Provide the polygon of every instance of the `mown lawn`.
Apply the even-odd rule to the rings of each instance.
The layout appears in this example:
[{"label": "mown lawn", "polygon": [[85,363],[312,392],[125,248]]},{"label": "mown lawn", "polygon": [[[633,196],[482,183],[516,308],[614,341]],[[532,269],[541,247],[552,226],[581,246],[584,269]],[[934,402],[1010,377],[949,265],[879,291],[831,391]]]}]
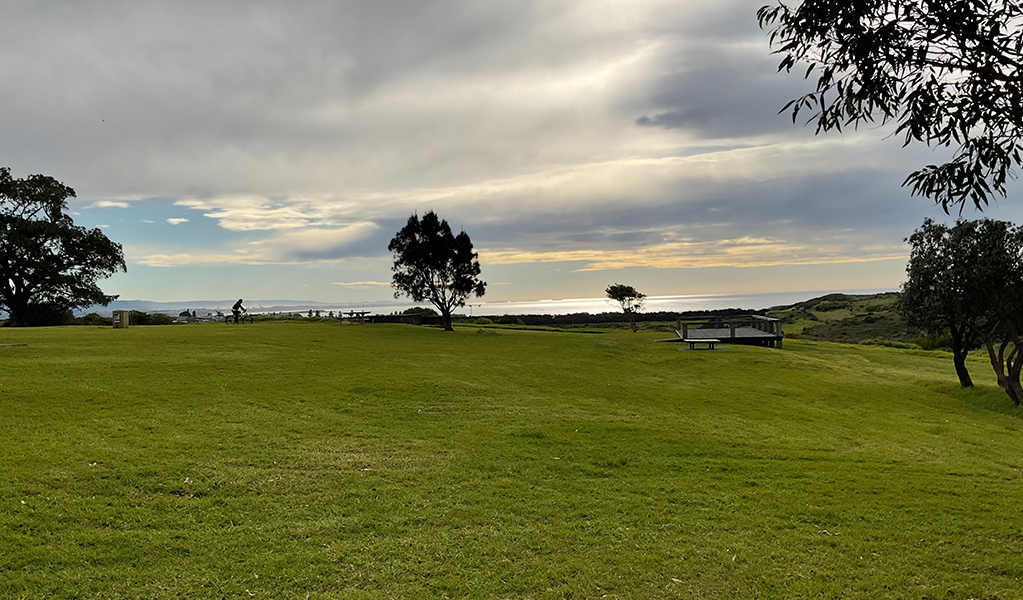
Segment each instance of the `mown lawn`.
[{"label": "mown lawn", "polygon": [[[406,325],[340,326],[332,323],[260,322],[253,326],[0,329],[0,598],[877,598],[1006,599],[1023,597],[1023,416],[994,385],[958,390],[948,354],[786,340],[785,350],[727,346],[717,351],[679,351],[677,345],[651,343],[660,333],[582,334],[464,328],[452,333]],[[978,382],[993,378],[979,359],[972,368]]]}]

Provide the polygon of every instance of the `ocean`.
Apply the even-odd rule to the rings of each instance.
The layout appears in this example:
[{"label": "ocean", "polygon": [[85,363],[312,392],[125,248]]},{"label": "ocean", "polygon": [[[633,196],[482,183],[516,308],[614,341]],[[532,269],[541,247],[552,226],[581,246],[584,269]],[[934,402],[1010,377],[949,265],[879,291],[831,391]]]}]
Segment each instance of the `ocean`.
[{"label": "ocean", "polygon": [[[644,306],[644,312],[673,312],[718,310],[732,308],[755,310],[792,304],[830,293],[869,294],[897,291],[889,289],[807,291],[746,294],[648,296]],[[508,314],[556,314],[617,312],[621,309],[614,303],[605,298],[574,298],[521,301],[472,302],[456,312],[472,316],[498,316]],[[377,314],[401,311],[414,303],[390,300],[382,302],[293,304],[272,306],[261,306],[258,302],[249,305],[252,313],[287,312],[305,313],[310,309],[321,311],[321,315],[328,312],[369,311]]]},{"label": "ocean", "polygon": [[[745,294],[649,296],[644,305],[643,312],[672,312],[718,310],[732,308],[756,310],[782,305],[792,304],[830,293],[867,294],[895,291],[891,289],[876,289],[872,290],[815,291]],[[618,312],[621,308],[615,303],[605,298],[581,298],[577,299],[557,299],[517,302],[488,302],[474,303],[461,311],[467,314],[486,316],[510,314],[554,314]]]}]

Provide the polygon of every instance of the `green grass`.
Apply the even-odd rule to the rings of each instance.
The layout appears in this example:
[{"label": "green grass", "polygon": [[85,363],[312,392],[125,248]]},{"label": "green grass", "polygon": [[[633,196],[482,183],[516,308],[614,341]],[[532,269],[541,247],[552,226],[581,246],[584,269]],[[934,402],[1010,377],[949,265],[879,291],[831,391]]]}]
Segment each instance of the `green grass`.
[{"label": "green grass", "polygon": [[[0,329],[0,598],[879,598],[1006,599],[1023,597],[1023,417],[993,385],[960,391],[947,354],[785,340],[785,350],[730,346],[714,351],[679,351],[677,344],[653,344],[659,333],[589,335],[465,327],[453,333],[402,325],[340,326],[333,323],[263,322],[253,326]],[[991,380],[990,368],[979,360],[970,363],[977,381]]]}]

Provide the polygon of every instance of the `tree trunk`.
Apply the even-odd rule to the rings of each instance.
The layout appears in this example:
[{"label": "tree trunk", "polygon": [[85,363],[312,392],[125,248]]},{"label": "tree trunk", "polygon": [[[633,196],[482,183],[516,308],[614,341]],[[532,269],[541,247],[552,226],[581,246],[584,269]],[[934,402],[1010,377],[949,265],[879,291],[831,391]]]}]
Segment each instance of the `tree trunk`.
[{"label": "tree trunk", "polygon": [[1014,345],[1013,349],[1009,356],[1008,363],[1007,384],[1006,391],[1016,407],[1020,406],[1023,401],[1023,386],[1020,381],[1020,373],[1023,366],[1023,352],[1020,351],[1020,347]]},{"label": "tree trunk", "polygon": [[967,351],[963,350],[959,351],[953,349],[955,369],[962,388],[966,388],[973,387],[973,383],[965,363],[967,355]]},{"label": "tree trunk", "polygon": [[985,346],[988,350],[989,358],[996,375],[998,385],[1003,389],[1017,407],[1023,402],[1023,386],[1020,382],[1020,368],[1023,364],[1023,355],[1014,347],[1008,358],[1008,372],[1006,372],[1006,359],[1005,352],[1010,342],[1002,342],[996,352],[992,343],[986,341]]},{"label": "tree trunk", "polygon": [[954,324],[951,328],[952,349],[955,369],[962,388],[967,388],[974,386],[966,365],[966,360],[969,350],[965,341],[968,336],[964,328],[957,328]]},{"label": "tree trunk", "polygon": [[1009,379],[1004,389],[1009,397],[1013,402],[1016,407],[1020,406],[1023,401],[1023,386],[1018,379],[1014,381]]},{"label": "tree trunk", "polygon": [[9,320],[8,325],[14,327],[24,327],[28,326],[27,317],[28,319],[28,303],[27,298],[23,299],[15,296],[11,304],[9,312]]},{"label": "tree trunk", "polygon": [[638,330],[634,314],[630,312],[628,316],[629,316],[629,320],[631,328],[633,333],[636,333]]},{"label": "tree trunk", "polygon": [[444,321],[444,331],[453,331],[452,318],[452,314],[447,308],[441,307],[442,316]]}]

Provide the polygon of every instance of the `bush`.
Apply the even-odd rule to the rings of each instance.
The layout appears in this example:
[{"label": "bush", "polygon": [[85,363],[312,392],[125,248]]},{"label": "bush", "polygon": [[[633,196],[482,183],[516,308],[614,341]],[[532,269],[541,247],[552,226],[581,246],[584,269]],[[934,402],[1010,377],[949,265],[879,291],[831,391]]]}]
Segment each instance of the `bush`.
[{"label": "bush", "polygon": [[167,315],[160,313],[148,313],[140,311],[132,310],[129,315],[129,326],[134,325],[169,325],[174,323],[174,319]]},{"label": "bush", "polygon": [[424,317],[435,317],[440,316],[439,313],[431,308],[425,307],[414,307],[404,310],[402,314],[418,314]]},{"label": "bush", "polygon": [[908,343],[891,340],[881,337],[877,338],[873,338],[864,340],[859,343],[862,345],[870,345],[881,346],[900,349],[921,349],[921,347],[914,343]]},{"label": "bush", "polygon": [[926,350],[945,349],[951,349],[952,343],[951,334],[947,333],[939,336],[931,335],[925,335],[915,339],[911,342]]},{"label": "bush", "polygon": [[490,325],[494,322],[493,321],[485,317],[481,317],[477,319],[476,318],[475,324],[480,325]]},{"label": "bush", "polygon": [[516,316],[510,315],[504,315],[498,319],[497,323],[504,325],[523,325],[525,324],[522,319]]},{"label": "bush", "polygon": [[822,312],[827,312],[842,309],[851,308],[851,302],[847,301],[826,301],[828,300],[819,302],[815,307],[815,310]]},{"label": "bush", "polygon": [[97,313],[90,313],[81,317],[80,317],[75,320],[76,324],[88,326],[113,326],[112,318],[102,316]]}]

